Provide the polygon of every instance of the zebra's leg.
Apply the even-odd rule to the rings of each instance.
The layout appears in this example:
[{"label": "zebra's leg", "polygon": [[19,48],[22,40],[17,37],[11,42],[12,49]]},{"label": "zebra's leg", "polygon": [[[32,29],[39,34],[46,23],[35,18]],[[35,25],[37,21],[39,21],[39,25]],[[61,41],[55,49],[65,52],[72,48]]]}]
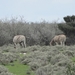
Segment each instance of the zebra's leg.
[{"label": "zebra's leg", "polygon": [[63,45],[63,42],[61,40],[60,45]]},{"label": "zebra's leg", "polygon": [[63,42],[63,46],[65,46],[65,42]]},{"label": "zebra's leg", "polygon": [[16,48],[16,43],[14,43],[14,48]]},{"label": "zebra's leg", "polygon": [[23,45],[25,49],[26,46],[26,42],[24,40]]}]

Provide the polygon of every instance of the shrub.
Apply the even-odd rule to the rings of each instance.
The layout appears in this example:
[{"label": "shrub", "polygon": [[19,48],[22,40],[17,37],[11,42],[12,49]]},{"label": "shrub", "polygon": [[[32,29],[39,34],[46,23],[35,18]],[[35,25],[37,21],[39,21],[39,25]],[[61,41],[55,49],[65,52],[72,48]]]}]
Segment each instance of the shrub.
[{"label": "shrub", "polygon": [[66,66],[67,70],[67,72],[66,70],[67,75],[74,75],[75,73],[75,64],[70,65],[72,64],[67,64],[67,68]]},{"label": "shrub", "polygon": [[3,66],[0,65],[0,75],[14,75],[12,73],[8,72],[8,69]]},{"label": "shrub", "polygon": [[36,70],[39,68],[39,63],[35,62],[30,62],[29,65],[31,69],[31,70],[35,71]]},{"label": "shrub", "polygon": [[6,65],[16,60],[17,60],[17,55],[16,55],[13,53],[0,53],[0,64],[5,65]]}]

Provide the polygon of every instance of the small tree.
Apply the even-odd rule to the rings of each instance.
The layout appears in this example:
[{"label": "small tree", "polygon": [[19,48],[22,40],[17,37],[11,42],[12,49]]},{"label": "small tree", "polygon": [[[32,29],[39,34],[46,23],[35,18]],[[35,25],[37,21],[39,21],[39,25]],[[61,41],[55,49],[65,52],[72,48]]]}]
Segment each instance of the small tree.
[{"label": "small tree", "polygon": [[67,16],[63,18],[66,23],[62,23],[58,24],[59,29],[61,29],[66,35],[70,35],[71,36],[75,35],[74,32],[75,34],[75,16],[74,15],[72,16]]},{"label": "small tree", "polygon": [[75,37],[74,39],[75,33],[75,16],[73,14],[72,16],[68,16],[64,17],[63,18],[65,22],[66,23],[62,23],[58,24],[59,29],[63,31],[69,38],[72,38],[68,40],[72,40],[70,42],[74,43],[75,41]]}]

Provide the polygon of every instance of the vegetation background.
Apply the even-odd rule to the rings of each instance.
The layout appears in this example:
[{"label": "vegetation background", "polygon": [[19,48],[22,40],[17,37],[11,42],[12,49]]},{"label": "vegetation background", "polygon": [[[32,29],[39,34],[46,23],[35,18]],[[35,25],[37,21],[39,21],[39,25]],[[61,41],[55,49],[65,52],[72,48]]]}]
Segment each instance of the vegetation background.
[{"label": "vegetation background", "polygon": [[13,18],[10,20],[6,20],[8,19],[2,20],[0,20],[0,46],[4,45],[5,44],[13,43],[12,40],[15,35],[21,34],[25,35],[27,40],[27,44],[28,46],[35,45],[49,45],[50,40],[56,35],[59,34],[63,33],[61,32],[63,31],[59,30],[58,25],[58,23],[54,22],[53,23],[49,23],[45,21],[39,22],[41,23],[36,22],[36,23],[31,22],[31,23],[25,21],[21,18],[20,20],[17,20],[17,18]]},{"label": "vegetation background", "polygon": [[[75,73],[75,42],[74,35],[75,37],[74,31],[75,33],[75,17],[74,15],[72,16],[67,16],[63,18],[66,21],[62,23],[59,23],[55,22],[51,23],[47,22],[43,20],[43,21],[39,23],[38,22],[32,23],[34,22],[27,22],[22,19],[24,18],[22,18],[19,20],[16,19],[18,18],[12,18],[11,20],[3,19],[5,20],[0,20],[0,75],[74,75]],[[58,35],[59,34],[65,34],[67,37],[66,46],[49,46],[49,44],[52,38],[56,35]],[[18,45],[17,49],[14,49],[12,40],[15,35],[19,35],[17,34],[22,34],[26,36],[26,40],[27,46],[26,48],[20,48]]]}]

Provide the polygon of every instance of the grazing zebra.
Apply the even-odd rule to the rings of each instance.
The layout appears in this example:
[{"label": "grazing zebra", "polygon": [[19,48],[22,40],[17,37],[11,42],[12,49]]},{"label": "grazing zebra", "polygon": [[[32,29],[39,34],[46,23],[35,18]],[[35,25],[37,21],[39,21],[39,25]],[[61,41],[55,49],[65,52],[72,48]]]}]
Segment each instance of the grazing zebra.
[{"label": "grazing zebra", "polygon": [[57,45],[65,45],[66,40],[66,36],[62,34],[61,35],[57,35],[51,40],[50,44],[51,46],[53,42]]},{"label": "grazing zebra", "polygon": [[25,49],[26,45],[26,39],[24,35],[16,35],[15,37],[14,35],[13,42],[14,44],[14,48],[16,48],[16,44],[18,44],[19,43],[21,47],[24,47]]}]

